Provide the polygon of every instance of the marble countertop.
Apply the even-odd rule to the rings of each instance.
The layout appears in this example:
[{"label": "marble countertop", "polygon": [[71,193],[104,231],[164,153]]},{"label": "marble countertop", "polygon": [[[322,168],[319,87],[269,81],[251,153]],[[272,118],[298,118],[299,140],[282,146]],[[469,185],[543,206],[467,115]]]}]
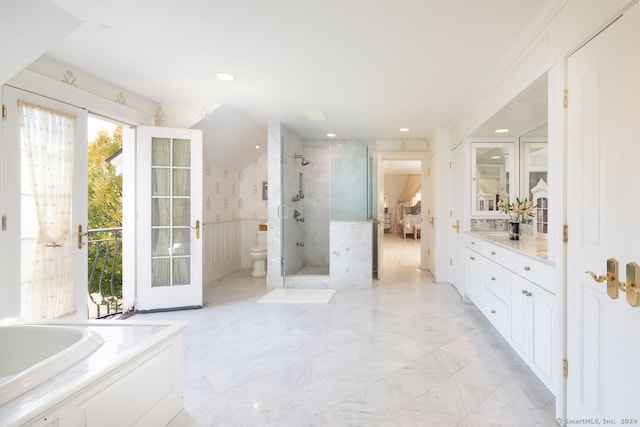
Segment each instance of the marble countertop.
[{"label": "marble countertop", "polygon": [[548,259],[548,241],[543,238],[534,237],[527,234],[520,234],[520,240],[510,240],[506,231],[487,230],[479,229],[471,229],[468,233],[475,235],[485,240],[487,240],[512,250],[516,250],[526,255],[534,257],[552,264]]}]

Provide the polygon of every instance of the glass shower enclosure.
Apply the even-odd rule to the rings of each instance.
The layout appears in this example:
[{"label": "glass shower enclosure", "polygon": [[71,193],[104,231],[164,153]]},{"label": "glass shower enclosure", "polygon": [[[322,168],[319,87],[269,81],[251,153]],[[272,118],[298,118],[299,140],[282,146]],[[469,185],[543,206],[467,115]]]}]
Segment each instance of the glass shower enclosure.
[{"label": "glass shower enclosure", "polygon": [[344,141],[310,140],[287,141],[283,138],[281,142],[281,202],[281,245],[283,282],[285,287],[330,288],[331,264],[331,222],[350,221],[367,221],[370,217],[371,198],[369,146],[361,141]]}]

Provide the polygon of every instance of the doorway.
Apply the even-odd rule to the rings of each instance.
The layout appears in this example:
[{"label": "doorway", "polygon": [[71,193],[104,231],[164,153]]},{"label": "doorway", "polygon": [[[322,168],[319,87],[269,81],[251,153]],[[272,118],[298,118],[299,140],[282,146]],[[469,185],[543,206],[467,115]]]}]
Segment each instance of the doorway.
[{"label": "doorway", "polygon": [[88,260],[88,319],[108,318],[123,312],[123,276],[122,272],[123,252],[123,202],[122,195],[123,189],[122,150],[124,125],[101,117],[88,114],[87,156],[88,196],[88,227],[87,232]]},{"label": "doorway", "polygon": [[383,219],[384,223],[384,237],[382,241],[383,261],[383,268],[391,270],[421,270],[423,226],[422,198],[423,194],[422,183],[422,160],[397,160],[387,159],[382,162],[383,177],[384,209]]}]

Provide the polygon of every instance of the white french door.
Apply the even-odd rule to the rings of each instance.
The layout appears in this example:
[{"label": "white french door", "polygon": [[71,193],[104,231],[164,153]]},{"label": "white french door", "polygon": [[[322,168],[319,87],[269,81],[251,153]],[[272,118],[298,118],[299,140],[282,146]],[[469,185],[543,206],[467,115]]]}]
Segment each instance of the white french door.
[{"label": "white french door", "polygon": [[569,368],[567,382],[567,419],[572,420],[610,420],[611,424],[637,424],[640,413],[636,391],[640,382],[640,371],[634,366],[640,358],[640,307],[633,308],[627,303],[625,292],[620,291],[617,300],[607,296],[607,283],[597,283],[584,271],[592,271],[601,276],[606,275],[607,259],[614,258],[620,262],[619,281],[630,280],[625,271],[627,263],[640,263],[640,232],[638,188],[638,161],[640,155],[640,7],[636,2],[623,16],[571,56],[568,61],[568,89],[569,97],[567,139],[567,213],[569,228],[569,240],[567,246],[567,356]]},{"label": "white french door", "polygon": [[[6,119],[2,125],[1,186],[1,200],[3,223],[0,247],[0,270],[2,274],[3,298],[0,317],[67,317],[75,311],[74,318],[87,319],[87,248],[83,234],[87,229],[87,110],[7,86],[2,86],[3,103],[6,107]],[[72,141],[73,147],[62,149],[63,144],[50,136],[60,129],[59,119],[64,116],[71,119],[65,141]],[[43,195],[53,193],[68,192],[72,192],[66,200],[71,205],[69,209],[59,209],[59,206],[47,207],[58,202]],[[41,224],[57,224],[61,219],[67,223],[66,229],[43,228]],[[26,138],[23,129],[30,127],[31,152],[25,148]],[[19,311],[26,297],[31,300],[25,313]],[[49,177],[42,173],[43,169],[60,171]],[[21,116],[25,116],[27,107],[30,118],[21,120]],[[74,302],[69,307],[66,303],[70,297]],[[65,161],[69,170],[59,165]],[[38,271],[37,264],[46,266]],[[35,187],[41,196],[35,197]]]},{"label": "white french door", "polygon": [[147,127],[138,127],[138,181],[137,214],[138,218],[137,259],[138,266],[136,308],[140,311],[146,311],[202,307],[202,134],[200,130]]}]

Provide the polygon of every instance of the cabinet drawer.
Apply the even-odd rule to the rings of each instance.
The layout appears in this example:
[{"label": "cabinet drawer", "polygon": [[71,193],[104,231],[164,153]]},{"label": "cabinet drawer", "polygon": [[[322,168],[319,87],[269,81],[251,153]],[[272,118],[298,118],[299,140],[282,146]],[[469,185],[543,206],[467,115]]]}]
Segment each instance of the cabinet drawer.
[{"label": "cabinet drawer", "polygon": [[497,330],[505,337],[507,336],[508,326],[508,306],[497,297],[492,292],[486,291],[484,301],[485,311],[485,315]]},{"label": "cabinet drawer", "polygon": [[487,258],[495,262],[504,266],[508,265],[509,252],[507,248],[500,246],[487,242],[485,242],[484,246],[483,253]]},{"label": "cabinet drawer", "polygon": [[483,251],[484,241],[481,239],[475,236],[468,234],[467,233],[465,243],[466,247],[467,247],[477,252],[482,253]]},{"label": "cabinet drawer", "polygon": [[510,272],[505,268],[492,262],[486,262],[485,271],[485,287],[502,301],[508,305],[510,301],[510,291],[509,280]]},{"label": "cabinet drawer", "polygon": [[555,275],[555,267],[544,262],[536,260],[530,257],[512,251],[509,256],[509,270],[547,290],[555,295],[558,289],[558,284]]}]

